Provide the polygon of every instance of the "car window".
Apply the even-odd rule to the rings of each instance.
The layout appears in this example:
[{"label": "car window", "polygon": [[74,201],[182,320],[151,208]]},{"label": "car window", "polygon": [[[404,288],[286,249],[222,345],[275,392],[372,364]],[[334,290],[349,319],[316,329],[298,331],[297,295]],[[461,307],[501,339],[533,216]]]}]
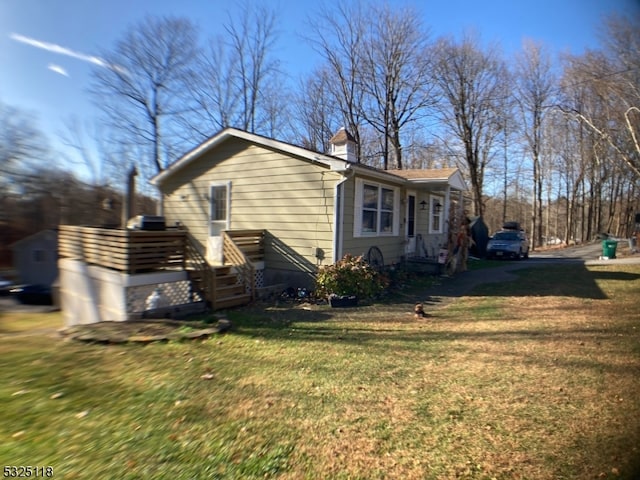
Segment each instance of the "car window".
[{"label": "car window", "polygon": [[499,232],[495,234],[493,238],[497,240],[504,240],[515,241],[519,240],[519,238],[518,233],[514,232]]}]

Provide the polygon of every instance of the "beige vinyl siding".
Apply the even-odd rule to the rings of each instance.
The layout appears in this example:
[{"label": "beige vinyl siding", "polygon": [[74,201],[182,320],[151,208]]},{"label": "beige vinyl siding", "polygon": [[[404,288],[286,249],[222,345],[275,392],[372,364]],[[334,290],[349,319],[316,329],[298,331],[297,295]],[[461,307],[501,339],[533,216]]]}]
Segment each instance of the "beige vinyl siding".
[{"label": "beige vinyl siding", "polygon": [[[207,243],[209,215],[209,185],[218,182],[231,182],[230,225],[231,230],[254,229],[267,229],[265,260],[267,269],[294,270],[313,273],[320,264],[331,262],[333,241],[334,189],[341,176],[323,166],[279,152],[253,145],[241,139],[232,139],[221,144],[182,170],[177,172],[161,185],[164,202],[164,214],[169,226],[178,221],[187,227],[204,249]],[[312,253],[317,248],[324,250],[324,260],[320,261]]]},{"label": "beige vinyl siding", "polygon": [[[381,250],[385,264],[389,264],[395,262],[399,262],[404,252],[405,227],[404,222],[404,210],[405,206],[401,204],[399,210],[400,213],[398,235],[389,235],[354,237],[355,213],[355,203],[356,181],[358,177],[354,177],[344,183],[344,216],[343,223],[344,227],[343,238],[343,255],[349,253],[355,255],[366,255],[370,247],[375,246]],[[360,177],[373,184],[394,187],[400,187],[396,184],[383,182],[379,179]],[[400,193],[399,197],[400,201],[406,196],[406,192],[404,188],[400,188]]]}]

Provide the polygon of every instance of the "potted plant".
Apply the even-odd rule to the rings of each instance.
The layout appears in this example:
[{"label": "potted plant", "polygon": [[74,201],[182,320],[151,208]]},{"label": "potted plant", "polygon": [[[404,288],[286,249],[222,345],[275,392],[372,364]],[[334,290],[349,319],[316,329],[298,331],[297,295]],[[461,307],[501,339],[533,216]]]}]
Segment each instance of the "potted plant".
[{"label": "potted plant", "polygon": [[379,294],[385,287],[385,282],[382,276],[360,256],[355,256],[347,254],[339,261],[331,265],[320,267],[316,279],[316,294],[321,297],[326,296],[332,307],[339,307],[356,306],[360,299],[369,298]]}]

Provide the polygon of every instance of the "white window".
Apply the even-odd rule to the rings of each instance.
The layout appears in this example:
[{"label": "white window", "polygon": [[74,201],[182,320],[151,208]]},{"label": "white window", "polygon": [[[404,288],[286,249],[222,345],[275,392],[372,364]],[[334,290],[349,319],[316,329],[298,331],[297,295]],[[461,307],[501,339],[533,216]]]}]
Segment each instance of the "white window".
[{"label": "white window", "polygon": [[230,182],[224,182],[226,183],[212,184],[210,186],[209,196],[210,206],[209,210],[210,216],[210,236],[219,235],[220,231],[229,229],[230,217],[229,219],[230,203]]},{"label": "white window", "polygon": [[211,221],[227,221],[227,185],[217,185],[215,186],[211,186]]},{"label": "white window", "polygon": [[354,237],[371,236],[398,235],[399,227],[399,190],[398,188],[358,179],[356,183],[354,221]]},{"label": "white window", "polygon": [[430,196],[429,207],[429,232],[434,234],[439,233],[443,233],[443,218],[442,218],[444,209],[443,206],[443,198],[436,196]]}]

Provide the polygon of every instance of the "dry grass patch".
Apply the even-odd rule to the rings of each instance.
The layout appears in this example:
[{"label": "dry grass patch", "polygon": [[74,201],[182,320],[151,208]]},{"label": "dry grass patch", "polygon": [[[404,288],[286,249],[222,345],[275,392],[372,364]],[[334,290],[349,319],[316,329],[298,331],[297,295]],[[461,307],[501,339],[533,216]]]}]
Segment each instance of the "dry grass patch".
[{"label": "dry grass patch", "polygon": [[[589,285],[592,281],[602,291],[597,300],[581,297],[580,293],[593,288],[574,278],[576,296],[538,296],[534,280],[531,284],[489,287],[482,289],[491,295],[468,298],[442,312],[444,321],[434,324],[435,330],[455,336],[456,353],[451,355],[449,363],[464,366],[464,371],[440,373],[461,385],[470,400],[466,406],[479,415],[472,423],[488,422],[490,435],[494,444],[493,452],[504,451],[503,458],[512,461],[516,452],[527,453],[513,469],[525,478],[598,478],[622,475],[626,478],[633,478],[640,473],[638,462],[640,439],[640,406],[635,399],[640,392],[638,381],[640,334],[637,295],[640,290],[638,267],[623,267],[623,272],[607,267],[572,272],[588,276],[581,280]],[[474,317],[461,323],[457,316],[475,311]],[[501,291],[512,296],[506,298],[493,296]],[[535,272],[529,271],[523,278],[535,278]],[[487,454],[477,450],[481,459]]]},{"label": "dry grass patch", "polygon": [[133,478],[432,479],[563,479],[638,478],[640,434],[640,339],[637,295],[640,290],[640,267],[616,269],[564,266],[568,271],[540,268],[526,272],[526,281],[487,286],[419,321],[412,317],[412,304],[376,305],[350,310],[273,308],[237,311],[230,315],[238,329],[233,334],[200,342],[136,345],[95,346],[25,337],[19,344],[0,338],[2,376],[0,383],[3,420],[0,424],[0,457],[12,464],[50,464],[56,468],[56,478]]},{"label": "dry grass patch", "polygon": [[44,313],[37,312],[19,311],[6,312],[0,311],[0,335],[7,334],[31,333],[35,330],[49,330],[54,331],[63,327],[63,321],[61,311],[55,311]]}]

